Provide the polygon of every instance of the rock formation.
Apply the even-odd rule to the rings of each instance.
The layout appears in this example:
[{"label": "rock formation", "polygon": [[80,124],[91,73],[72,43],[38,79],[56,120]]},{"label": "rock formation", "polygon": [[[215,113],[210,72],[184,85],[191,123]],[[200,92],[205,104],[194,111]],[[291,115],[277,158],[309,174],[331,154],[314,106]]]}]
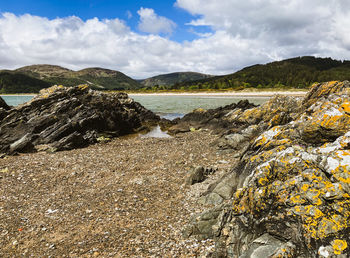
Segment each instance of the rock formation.
[{"label": "rock formation", "polygon": [[107,94],[91,90],[85,85],[67,88],[61,86],[54,86],[50,88],[42,90],[39,95],[29,102],[14,108],[7,110],[2,105],[0,109],[0,153],[28,152],[45,149],[52,150],[65,150],[82,147],[89,145],[107,137],[114,137],[123,135],[137,131],[147,124],[154,124],[159,122],[160,118],[150,111],[146,109],[140,104],[129,98],[126,93],[111,94]]},{"label": "rock formation", "polygon": [[169,132],[174,133],[189,132],[191,128],[195,129],[206,128],[214,130],[217,133],[223,132],[227,133],[228,130],[232,130],[239,131],[241,123],[237,121],[232,121],[230,111],[233,110],[244,110],[252,108],[256,106],[247,100],[243,100],[235,103],[214,109],[204,110],[206,109],[199,108],[190,113],[186,114],[183,118],[174,120],[175,125],[169,128]]},{"label": "rock formation", "polygon": [[[235,123],[241,123],[240,132],[224,135],[218,143],[220,148],[231,149],[239,160],[232,168],[230,172],[213,185],[207,192],[207,196],[216,195],[220,197],[215,208],[193,217],[188,227],[184,231],[185,236],[196,235],[200,238],[215,238],[217,244],[214,256],[243,257],[350,257],[350,228],[348,224],[350,220],[350,83],[345,81],[315,84],[304,99],[297,99],[290,97],[277,96],[261,106],[245,110],[235,109],[228,112],[225,117]],[[220,194],[224,187],[229,196]]]}]

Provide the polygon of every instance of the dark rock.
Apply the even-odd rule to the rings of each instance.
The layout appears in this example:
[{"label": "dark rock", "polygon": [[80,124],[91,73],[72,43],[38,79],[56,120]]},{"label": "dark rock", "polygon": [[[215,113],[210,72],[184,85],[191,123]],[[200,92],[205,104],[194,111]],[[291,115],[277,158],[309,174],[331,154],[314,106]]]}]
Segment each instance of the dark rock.
[{"label": "dark rock", "polygon": [[190,113],[185,115],[184,117],[175,121],[177,124],[173,126],[168,129],[170,133],[177,133],[188,132],[192,128],[196,129],[205,128],[211,129],[218,133],[226,131],[237,126],[237,124],[232,124],[227,118],[228,115],[235,110],[244,110],[252,108],[256,106],[247,100],[243,100],[235,104],[235,103],[214,109],[205,110],[201,108],[197,109]]},{"label": "dark rock", "polygon": [[159,117],[128,97],[126,93],[111,94],[107,94],[91,90],[86,86],[80,86],[68,88],[56,86],[41,91],[39,95],[34,98],[29,102],[7,111],[0,111],[0,117],[4,116],[0,122],[0,152],[21,152],[34,151],[38,148],[34,146],[49,145],[44,148],[54,150],[66,150],[83,147],[96,142],[98,137],[102,136],[107,137],[115,137],[135,132],[142,128],[155,125],[160,121]]},{"label": "dark rock", "polygon": [[28,133],[21,138],[16,141],[10,145],[9,149],[10,153],[19,152],[29,152],[33,151],[34,147],[32,143],[32,136]]},{"label": "dark rock", "polygon": [[216,170],[212,168],[206,168],[199,166],[191,170],[185,181],[186,181],[186,184],[191,185],[202,182],[211,174],[215,173]]},{"label": "dark rock", "polygon": [[7,103],[3,100],[4,99],[0,97],[0,108],[3,108],[5,110],[10,110],[11,108],[11,107],[7,105]]}]

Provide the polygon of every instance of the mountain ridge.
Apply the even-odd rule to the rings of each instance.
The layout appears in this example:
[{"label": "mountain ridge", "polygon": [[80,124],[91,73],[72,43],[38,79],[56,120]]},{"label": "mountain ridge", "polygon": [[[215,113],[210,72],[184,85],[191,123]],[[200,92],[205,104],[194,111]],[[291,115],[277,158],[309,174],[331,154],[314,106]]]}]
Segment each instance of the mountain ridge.
[{"label": "mountain ridge", "polygon": [[316,82],[332,81],[337,80],[341,81],[350,80],[350,61],[346,60],[341,61],[330,58],[325,58],[309,56],[303,56],[262,64],[257,64],[245,67],[238,71],[230,74],[216,76],[194,72],[178,72],[162,74],[141,80],[135,80],[121,72],[109,69],[97,67],[87,68],[75,71],[60,66],[45,64],[25,66],[14,70],[0,70],[0,93],[18,93],[37,92],[41,89],[56,85],[73,86],[81,84],[88,84],[91,88],[101,90],[193,90],[210,89],[219,90],[224,89],[239,90],[253,88],[274,88],[279,89],[298,88],[303,89],[307,88]]}]

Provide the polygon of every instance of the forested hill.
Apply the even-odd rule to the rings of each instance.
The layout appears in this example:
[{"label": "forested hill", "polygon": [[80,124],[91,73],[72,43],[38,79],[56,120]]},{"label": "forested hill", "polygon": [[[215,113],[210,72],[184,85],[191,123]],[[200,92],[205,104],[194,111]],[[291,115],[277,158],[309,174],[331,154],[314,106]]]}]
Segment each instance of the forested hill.
[{"label": "forested hill", "polygon": [[13,71],[7,70],[0,70],[0,93],[16,93],[37,92],[41,89],[55,85],[73,86],[81,84],[88,84],[92,89],[109,90],[137,90],[141,89],[160,90],[170,90],[175,89],[186,90],[209,89],[228,89],[239,90],[253,88],[307,88],[312,84],[316,82],[320,82],[337,80],[341,81],[350,80],[350,61],[340,61],[329,58],[319,58],[308,56],[303,56],[270,63],[250,66],[231,74],[220,76],[212,76],[204,74],[189,72],[174,73],[155,76],[139,82],[118,71],[101,68],[89,68],[78,71],[73,71],[59,66],[51,65],[35,65],[23,67]]},{"label": "forested hill", "polygon": [[252,65],[232,74],[221,76],[216,76],[211,78],[198,80],[187,83],[179,83],[173,86],[174,89],[220,89],[231,88],[235,89],[254,88],[306,88],[315,82],[319,82],[335,80],[350,80],[350,61],[339,61],[328,58],[319,58],[308,56],[300,57],[278,61],[262,65]]},{"label": "forested hill", "polygon": [[139,83],[121,72],[102,68],[89,68],[78,71],[73,71],[59,66],[51,65],[32,65],[30,66],[26,66],[12,71],[8,70],[4,70],[0,71],[0,93],[23,93],[30,92],[34,93],[43,88],[49,87],[53,85],[75,86],[81,84],[88,84],[92,89],[111,90],[116,90],[137,89],[141,87]]},{"label": "forested hill", "polygon": [[51,84],[42,80],[23,74],[19,73],[15,73],[11,71],[3,70],[4,71],[0,71],[0,93],[5,93],[9,94],[14,93],[35,93],[39,91],[44,88],[50,87],[52,85]]},{"label": "forested hill", "polygon": [[141,81],[141,84],[146,87],[150,87],[158,85],[163,86],[171,86],[177,83],[187,82],[214,77],[211,75],[193,72],[176,72],[174,73],[164,74],[145,79]]}]

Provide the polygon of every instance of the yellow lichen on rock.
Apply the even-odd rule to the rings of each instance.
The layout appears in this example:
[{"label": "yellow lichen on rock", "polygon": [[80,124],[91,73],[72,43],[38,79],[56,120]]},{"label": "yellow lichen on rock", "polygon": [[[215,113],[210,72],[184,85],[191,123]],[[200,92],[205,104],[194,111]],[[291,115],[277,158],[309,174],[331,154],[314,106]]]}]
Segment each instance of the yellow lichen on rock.
[{"label": "yellow lichen on rock", "polygon": [[339,255],[340,254],[344,251],[347,247],[348,246],[346,241],[345,240],[337,239],[333,241],[332,246],[335,254]]}]

